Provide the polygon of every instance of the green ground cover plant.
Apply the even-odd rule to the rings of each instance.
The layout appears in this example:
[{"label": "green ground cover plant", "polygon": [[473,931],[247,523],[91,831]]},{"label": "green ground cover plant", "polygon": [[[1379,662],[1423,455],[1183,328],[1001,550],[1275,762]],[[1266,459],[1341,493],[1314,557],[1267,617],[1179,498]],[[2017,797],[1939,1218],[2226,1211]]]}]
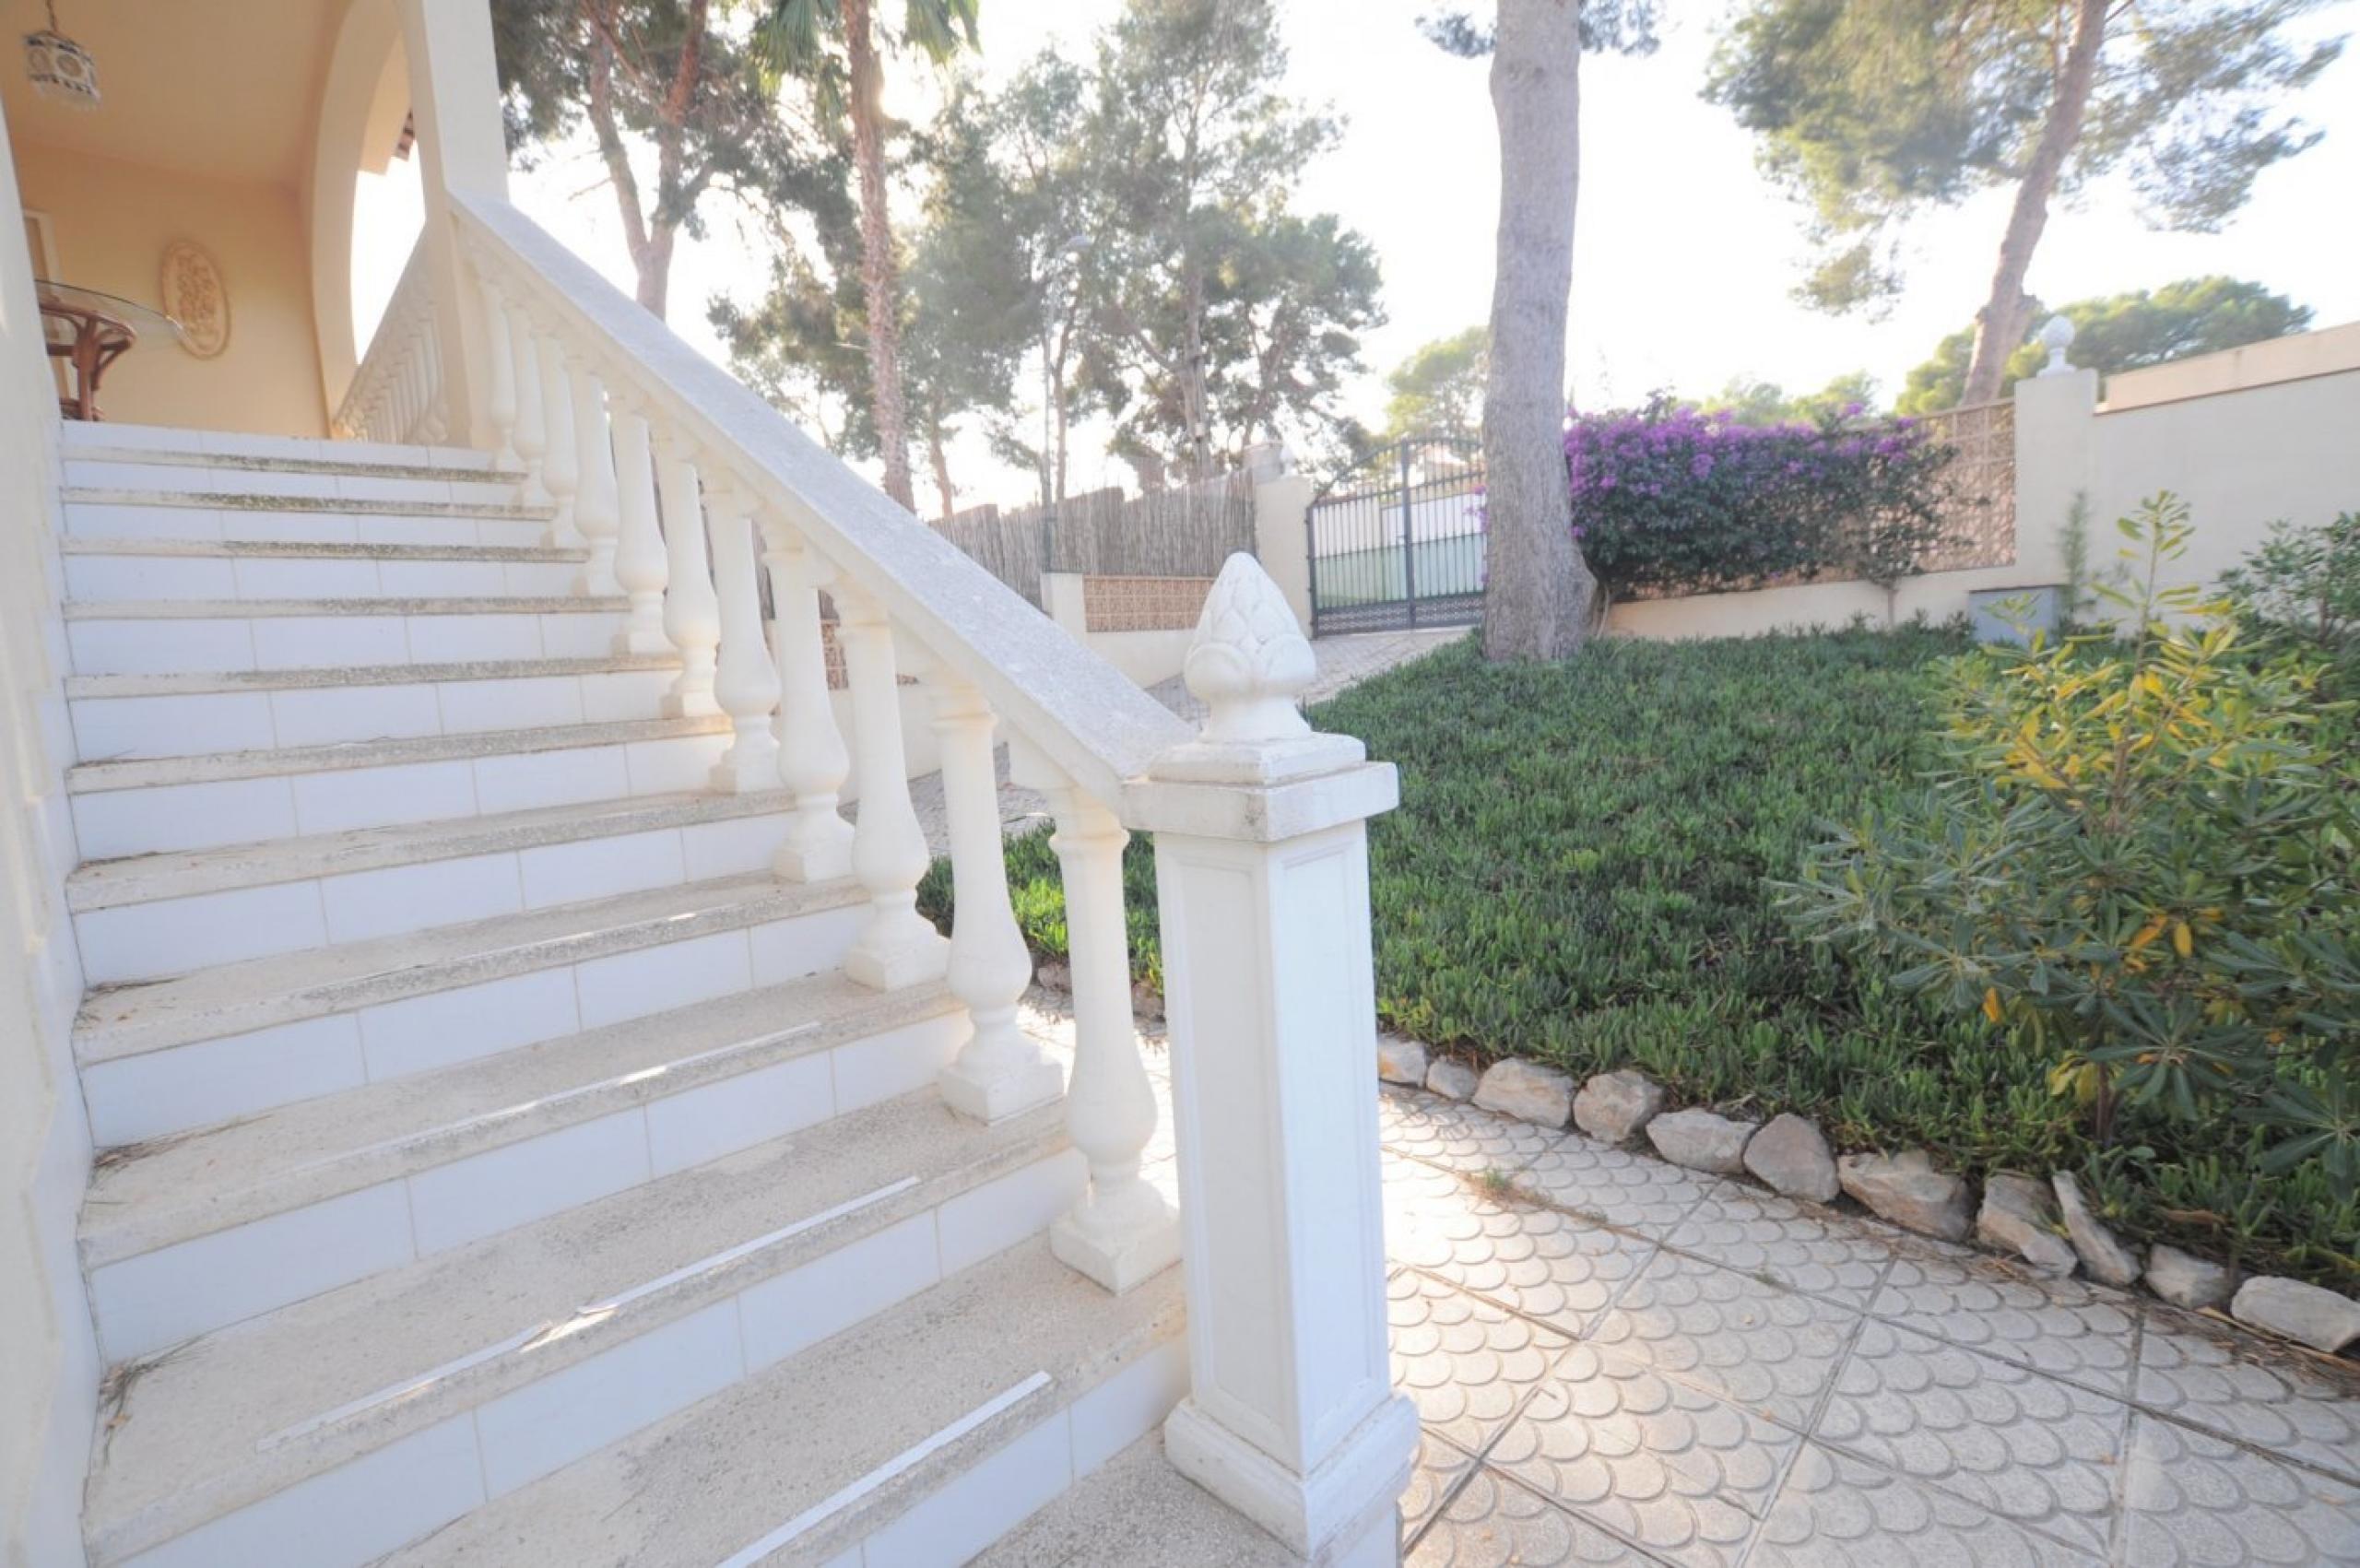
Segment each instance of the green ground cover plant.
[{"label": "green ground cover plant", "polygon": [[[1841,1149],[1923,1146],[1964,1170],[2077,1168],[2122,1231],[2350,1288],[2359,1280],[2360,1202],[2336,1189],[2317,1160],[2270,1172],[2262,1161],[2284,1135],[2225,1117],[2192,1124],[2132,1110],[2101,1140],[2082,1101],[2055,1086],[2056,1043],[1898,984],[1893,963],[1812,939],[1779,904],[1833,825],[1889,809],[1922,789],[1944,760],[1941,714],[1945,674],[1972,646],[1956,630],[1907,628],[1669,643],[1608,639],[1559,666],[1490,666],[1461,644],[1369,681],[1314,711],[1317,726],[1356,734],[1401,770],[1402,806],[1370,827],[1378,1008],[1384,1026],[1481,1061],[1522,1055],[1583,1073],[1634,1065],[1667,1084],[1676,1100],[1760,1117],[1791,1110],[1814,1117]],[[1044,956],[1062,957],[1065,934],[1056,861],[1044,833],[1011,842],[1008,863],[1020,921]],[[1135,841],[1125,862],[1135,971],[1159,984],[1151,855]],[[929,914],[948,916],[948,867],[938,866],[921,894]]]}]

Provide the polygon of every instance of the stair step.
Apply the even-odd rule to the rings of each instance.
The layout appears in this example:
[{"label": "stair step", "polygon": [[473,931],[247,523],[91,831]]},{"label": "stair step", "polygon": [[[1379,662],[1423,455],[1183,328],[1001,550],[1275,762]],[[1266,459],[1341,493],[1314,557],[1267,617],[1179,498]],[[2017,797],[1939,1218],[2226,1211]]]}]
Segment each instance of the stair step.
[{"label": "stair step", "polygon": [[60,540],[68,597],[77,601],[205,600],[245,602],[287,598],[402,598],[570,595],[588,556],[587,549],[544,547],[224,539],[68,538]]},{"label": "stair step", "polygon": [[119,489],[64,492],[65,536],[76,538],[178,539],[269,539],[295,541],[507,546],[523,547],[544,543],[555,508],[539,505],[195,495]]},{"label": "stair step", "polygon": [[290,1106],[116,1154],[93,1175],[79,1237],[102,1345],[112,1359],[140,1355],[418,1257],[430,1256],[930,1084],[963,1040],[964,1016],[938,985],[882,996],[838,977],[821,976],[605,1028]]},{"label": "stair step", "polygon": [[422,471],[363,467],[350,465],[223,465],[206,460],[184,464],[153,461],[122,461],[70,451],[65,454],[62,480],[69,493],[118,490],[208,498],[199,504],[225,504],[210,498],[267,498],[336,501],[515,503],[521,498],[518,482],[486,472],[467,472],[430,466]]},{"label": "stair step", "polygon": [[141,980],[333,943],[419,931],[467,920],[769,868],[786,831],[791,796],[772,791],[738,796],[680,793],[393,826],[87,864],[69,876],[65,886],[86,979],[96,984]]},{"label": "stair step", "polygon": [[702,789],[730,740],[726,715],[498,730],[227,753],[84,763],[67,771],[68,792],[82,854],[94,861],[439,819],[469,819],[547,806],[654,796]]},{"label": "stair step", "polygon": [[460,447],[422,446],[108,423],[63,425],[61,445],[68,458],[122,462],[297,471],[319,468],[333,472],[487,477],[522,482],[523,473],[499,470],[493,454]]},{"label": "stair step", "polygon": [[[854,880],[787,884],[758,872],[207,968],[178,978],[90,990],[75,1022],[75,1045],[90,1094],[104,1093],[109,1066],[188,1046],[216,1072],[276,1096],[205,1115],[196,1125],[390,1076],[365,1064],[439,1051],[443,1064],[832,969],[866,916],[867,894]],[[228,1091],[187,1059],[179,1092]]]},{"label": "stair step", "polygon": [[[450,1466],[454,1484],[417,1500],[403,1526],[425,1538],[384,1558],[387,1568],[513,1562],[525,1541],[537,1562],[674,1568],[858,1562],[882,1566],[962,1562],[1159,1423],[1185,1385],[1184,1309],[1175,1268],[1115,1299],[1060,1265],[1038,1240],[1021,1244],[822,1345],[725,1388],[686,1410],[504,1494],[498,1474],[483,1504]],[[364,1561],[358,1550],[334,1562]]]},{"label": "stair step", "polygon": [[69,677],[65,688],[80,758],[86,761],[194,755],[658,717],[680,666],[678,655],[669,653],[357,666]]},{"label": "stair step", "polygon": [[[336,1527],[349,1465],[385,1467],[377,1482],[400,1507],[435,1502],[411,1464],[454,1424],[466,1432],[467,1472],[504,1491],[533,1472],[661,1419],[727,1382],[802,1356],[817,1343],[1032,1235],[1075,1197],[1081,1177],[1055,1105],[986,1127],[955,1118],[927,1090],[896,1098],[301,1302],[115,1373],[121,1408],[91,1472],[87,1516],[93,1562],[108,1564],[171,1539],[158,1562],[360,1562],[441,1522],[406,1523],[398,1534],[348,1543]],[[719,1362],[678,1355],[724,1322]],[[298,1519],[316,1519],[348,1556],[313,1539]]]},{"label": "stair step", "polygon": [[507,658],[584,657],[609,652],[626,626],[627,599],[604,596],[500,596],[190,600],[68,601],[63,610],[75,670],[86,674],[137,674],[195,669],[224,670],[448,662]]},{"label": "stair step", "polygon": [[973,1560],[971,1568],[1042,1568],[1048,1564],[1112,1568],[1304,1568],[1304,1559],[1181,1474],[1166,1458],[1160,1432],[1150,1432]]}]

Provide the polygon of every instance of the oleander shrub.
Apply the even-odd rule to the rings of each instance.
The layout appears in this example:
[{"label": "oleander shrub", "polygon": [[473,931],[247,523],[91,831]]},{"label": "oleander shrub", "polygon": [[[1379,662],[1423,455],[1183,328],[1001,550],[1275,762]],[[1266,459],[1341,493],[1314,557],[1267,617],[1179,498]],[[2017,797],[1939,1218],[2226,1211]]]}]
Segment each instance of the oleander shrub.
[{"label": "oleander shrub", "polygon": [[1573,416],[1564,433],[1575,528],[1585,558],[1609,599],[1729,591],[1811,576],[1863,579],[1889,585],[1910,572],[1941,540],[1950,452],[1914,419],[1866,416],[1856,403],[1814,420],[1756,425],[1659,396],[1636,409]]},{"label": "oleander shrub", "polygon": [[1813,848],[1784,902],[1803,931],[1889,971],[1891,984],[1956,1014],[1972,1014],[2049,1060],[2050,1087],[2083,1109],[2094,1145],[2201,1141],[2260,1128],[2260,1173],[2281,1178],[2314,1167],[2329,1191],[2347,1201],[2360,1186],[2360,861],[2351,755],[2330,743],[2320,663],[2296,649],[2248,653],[2228,606],[2196,588],[2158,586],[2193,533],[2185,503],[2161,494],[2123,520],[2130,587],[2101,586],[2126,631],[1983,650],[1948,664],[1943,675],[1944,760],[1930,784]]}]

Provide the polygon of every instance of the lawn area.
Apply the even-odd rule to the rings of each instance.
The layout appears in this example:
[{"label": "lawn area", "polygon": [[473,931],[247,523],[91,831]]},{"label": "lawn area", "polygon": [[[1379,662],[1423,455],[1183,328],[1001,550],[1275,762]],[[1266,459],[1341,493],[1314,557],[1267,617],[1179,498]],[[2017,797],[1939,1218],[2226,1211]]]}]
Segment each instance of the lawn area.
[{"label": "lawn area", "polygon": [[[1384,1026],[1476,1058],[1527,1055],[1575,1073],[1639,1066],[1686,1102],[1762,1117],[1791,1109],[1817,1119],[1841,1149],[1925,1146],[1959,1169],[2081,1170],[2123,1230],[2350,1288],[2360,1204],[2336,1200],[2316,1168],[2260,1175],[2260,1130],[2134,1119],[2108,1149],[2092,1148],[2074,1103],[2049,1091],[2050,1055],[1978,1016],[1946,1015],[1797,937],[1776,901],[1824,825],[1911,788],[1935,760],[1930,703],[1936,663],[1966,646],[1954,632],[1910,629],[1670,644],[1615,639],[1558,666],[1489,667],[1465,644],[1371,680],[1315,711],[1318,727],[1355,734],[1401,770],[1402,805],[1370,828],[1378,1006]],[[1063,914],[1055,860],[1042,835],[1011,843],[1009,866],[1020,921],[1044,953],[1064,950]],[[1157,975],[1151,859],[1136,842],[1127,867],[1135,963],[1151,983]],[[925,891],[938,914],[948,881],[939,867]]]}]

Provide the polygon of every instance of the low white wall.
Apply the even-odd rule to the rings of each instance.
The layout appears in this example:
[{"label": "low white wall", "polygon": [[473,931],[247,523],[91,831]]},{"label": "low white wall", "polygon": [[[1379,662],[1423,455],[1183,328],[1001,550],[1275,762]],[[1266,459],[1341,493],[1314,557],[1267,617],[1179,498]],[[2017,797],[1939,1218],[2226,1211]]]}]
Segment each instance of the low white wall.
[{"label": "low white wall", "polygon": [[[57,556],[58,420],[20,225],[12,224],[0,240],[0,778],[7,781],[0,819],[0,1562],[44,1567],[81,1563],[80,1505],[100,1369],[76,1246],[76,1219],[87,1184],[91,1152],[68,1032],[83,985],[63,897],[63,875],[77,861],[61,773],[74,757],[61,677],[65,666]],[[0,119],[0,211],[16,212],[20,201],[4,117]]]},{"label": "low white wall", "polygon": [[1094,632],[1088,630],[1083,574],[1044,572],[1042,578],[1044,609],[1061,627],[1140,687],[1150,687],[1180,675],[1194,628],[1142,631]]}]

